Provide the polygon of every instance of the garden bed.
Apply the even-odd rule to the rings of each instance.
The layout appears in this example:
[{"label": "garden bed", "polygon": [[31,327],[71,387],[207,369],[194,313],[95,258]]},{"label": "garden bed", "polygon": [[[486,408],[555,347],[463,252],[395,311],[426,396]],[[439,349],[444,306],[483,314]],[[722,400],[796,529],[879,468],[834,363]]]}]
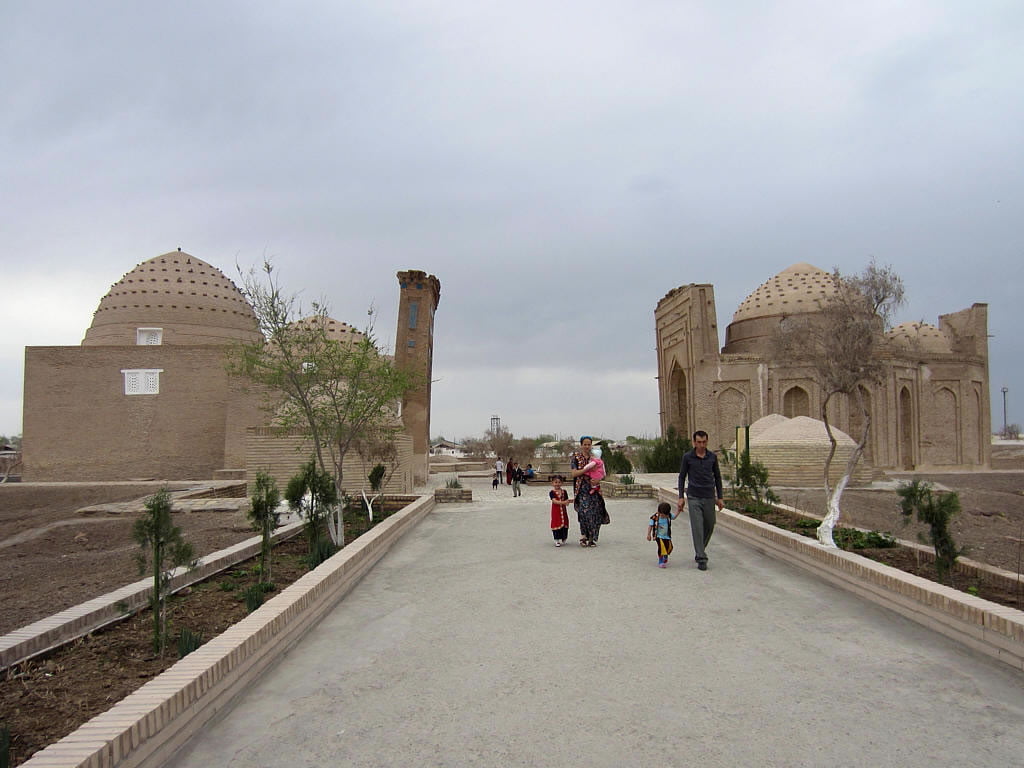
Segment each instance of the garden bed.
[{"label": "garden bed", "polygon": [[[840,548],[917,576],[948,585],[971,595],[1019,610],[1023,608],[1024,585],[1010,587],[976,569],[970,569],[970,573],[953,573],[951,583],[940,579],[931,556],[918,549],[901,545],[889,535],[875,531],[865,532],[858,529],[839,526],[834,531],[834,540]],[[739,513],[768,524],[815,539],[819,520],[773,506],[768,508],[732,503],[729,508]]]},{"label": "garden bed", "polygon": [[[20,765],[38,750],[64,737],[98,714],[104,711],[180,660],[176,642],[183,628],[200,634],[205,643],[248,615],[244,593],[259,581],[253,570],[259,559],[254,558],[215,575],[169,598],[167,609],[169,643],[163,656],[155,655],[152,645],[152,615],[149,609],[75,641],[52,652],[9,669],[0,678],[0,723],[9,727],[11,734],[11,766]],[[274,546],[271,573],[276,593],[308,572],[306,537],[299,536]],[[346,533],[349,543],[391,514],[379,512],[371,524],[363,513],[346,514]]]}]

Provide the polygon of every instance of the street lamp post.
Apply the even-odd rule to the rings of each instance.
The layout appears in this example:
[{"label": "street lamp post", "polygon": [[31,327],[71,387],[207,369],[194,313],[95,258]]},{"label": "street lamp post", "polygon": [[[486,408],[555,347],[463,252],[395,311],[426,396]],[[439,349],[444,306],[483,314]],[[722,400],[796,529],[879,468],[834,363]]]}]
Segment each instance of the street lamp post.
[{"label": "street lamp post", "polygon": [[1003,399],[1003,403],[1004,421],[1003,430],[1004,436],[1008,432],[1007,409],[1007,397],[1008,389],[1005,385],[1001,389]]}]

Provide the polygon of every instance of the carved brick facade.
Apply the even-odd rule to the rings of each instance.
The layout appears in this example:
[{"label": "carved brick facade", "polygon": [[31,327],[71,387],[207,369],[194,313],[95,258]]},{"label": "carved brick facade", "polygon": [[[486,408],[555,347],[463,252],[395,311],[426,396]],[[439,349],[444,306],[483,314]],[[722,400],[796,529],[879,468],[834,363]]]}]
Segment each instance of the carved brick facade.
[{"label": "carved brick facade", "polygon": [[[783,317],[817,311],[818,301],[834,290],[829,273],[807,264],[796,264],[763,284],[740,305],[726,333],[726,345],[719,350],[714,290],[710,284],[693,284],[676,287],[658,302],[655,312],[662,433],[671,425],[685,435],[702,428],[710,433],[712,445],[731,445],[735,427],[750,424],[767,414],[819,417],[822,394],[807,367],[770,362],[768,353],[772,336]],[[974,304],[971,308],[940,316],[938,327],[922,323],[906,323],[888,332],[885,352],[889,370],[884,383],[863,392],[872,414],[872,428],[865,456],[872,467],[918,469],[988,466],[990,458],[989,426],[990,416],[986,304]],[[830,421],[849,434],[858,434],[859,415],[841,398],[830,413]]]}]

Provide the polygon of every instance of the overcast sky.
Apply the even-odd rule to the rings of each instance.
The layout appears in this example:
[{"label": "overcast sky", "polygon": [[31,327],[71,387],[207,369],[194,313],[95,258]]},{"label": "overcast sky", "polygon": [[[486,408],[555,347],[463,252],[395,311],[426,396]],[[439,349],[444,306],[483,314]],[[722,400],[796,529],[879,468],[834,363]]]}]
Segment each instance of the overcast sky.
[{"label": "overcast sky", "polygon": [[432,434],[455,438],[483,433],[495,413],[515,435],[656,434],[659,428],[653,307],[669,289],[690,282],[714,283],[721,334],[741,299],[796,261],[858,273],[872,257],[903,275],[910,300],[897,320],[926,320],[982,302],[989,304],[993,423],[1002,424],[1002,386],[1009,386],[1009,421],[1024,422],[1024,339],[1019,316],[1024,210],[1024,2],[663,0],[291,2],[9,2],[0,5],[0,216],[4,326],[0,348],[0,433],[20,433],[24,346],[79,344],[103,294],[137,263],[179,247],[229,274],[272,257],[286,286],[310,301],[325,297],[335,318],[362,326],[371,301],[378,311],[377,333],[393,347],[399,268],[436,273],[443,287],[436,322]]}]

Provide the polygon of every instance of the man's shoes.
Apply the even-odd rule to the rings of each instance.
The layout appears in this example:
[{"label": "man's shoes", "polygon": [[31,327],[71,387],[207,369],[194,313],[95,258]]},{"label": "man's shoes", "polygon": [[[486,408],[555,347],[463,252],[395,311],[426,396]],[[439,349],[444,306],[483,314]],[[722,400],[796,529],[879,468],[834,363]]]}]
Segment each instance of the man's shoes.
[{"label": "man's shoes", "polygon": [[708,568],[707,562],[705,561],[699,561],[697,565],[698,569],[702,571],[706,571]]}]

